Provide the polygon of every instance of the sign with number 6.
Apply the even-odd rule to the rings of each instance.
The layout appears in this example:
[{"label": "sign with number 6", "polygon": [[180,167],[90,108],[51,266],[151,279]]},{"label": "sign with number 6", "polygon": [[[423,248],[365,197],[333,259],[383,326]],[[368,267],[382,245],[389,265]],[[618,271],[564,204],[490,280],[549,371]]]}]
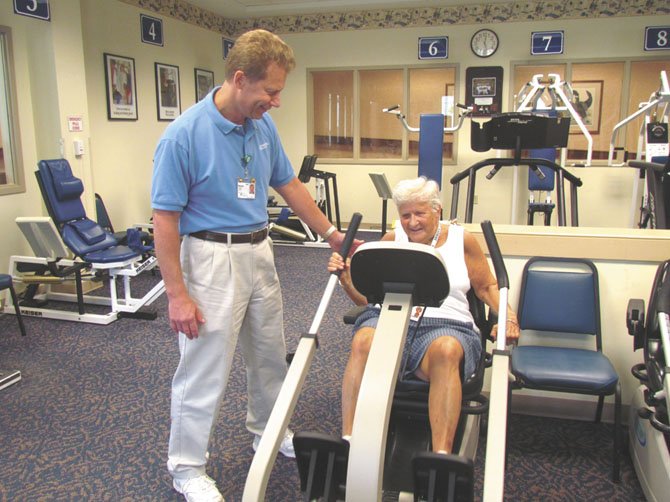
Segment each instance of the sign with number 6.
[{"label": "sign with number 6", "polygon": [[419,50],[418,59],[446,59],[448,56],[448,37],[444,36],[445,37],[419,37]]}]

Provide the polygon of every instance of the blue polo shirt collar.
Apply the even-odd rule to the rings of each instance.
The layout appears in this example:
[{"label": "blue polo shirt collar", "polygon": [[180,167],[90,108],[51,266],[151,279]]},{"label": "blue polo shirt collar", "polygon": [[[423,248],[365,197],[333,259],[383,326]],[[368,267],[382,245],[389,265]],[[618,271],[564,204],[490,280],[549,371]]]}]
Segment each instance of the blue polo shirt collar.
[{"label": "blue polo shirt collar", "polygon": [[256,129],[256,126],[253,120],[246,118],[244,126],[234,123],[223,116],[217,108],[214,102],[214,95],[220,87],[220,86],[213,89],[205,99],[207,100],[206,105],[207,114],[216,126],[223,134],[227,135],[234,131],[241,131],[244,136],[246,132],[254,133]]}]

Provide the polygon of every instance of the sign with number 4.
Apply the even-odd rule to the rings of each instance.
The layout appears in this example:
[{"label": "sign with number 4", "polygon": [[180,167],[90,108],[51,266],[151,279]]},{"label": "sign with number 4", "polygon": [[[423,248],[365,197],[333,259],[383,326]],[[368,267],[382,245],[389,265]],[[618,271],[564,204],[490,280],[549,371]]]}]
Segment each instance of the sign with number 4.
[{"label": "sign with number 4", "polygon": [[163,46],[163,40],[162,21],[163,20],[142,14],[140,14],[141,26],[141,38],[142,42],[154,45]]}]

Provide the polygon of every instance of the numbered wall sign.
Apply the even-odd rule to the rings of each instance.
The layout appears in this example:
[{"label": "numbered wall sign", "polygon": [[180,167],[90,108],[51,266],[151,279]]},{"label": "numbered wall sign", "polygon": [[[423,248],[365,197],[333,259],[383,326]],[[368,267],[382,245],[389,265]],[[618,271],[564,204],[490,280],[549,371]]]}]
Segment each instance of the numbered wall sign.
[{"label": "numbered wall sign", "polygon": [[163,46],[163,36],[162,21],[163,20],[142,14],[140,14],[141,28],[141,42],[154,45]]},{"label": "numbered wall sign", "polygon": [[226,60],[229,52],[232,48],[234,44],[234,40],[224,38],[222,39],[223,53],[223,59]]},{"label": "numbered wall sign", "polygon": [[448,37],[444,36],[445,37],[420,37],[418,44],[418,59],[444,59],[448,58]]},{"label": "numbered wall sign", "polygon": [[670,49],[670,26],[658,26],[654,27],[645,27],[644,51],[666,50]]},{"label": "numbered wall sign", "polygon": [[14,0],[14,12],[17,14],[36,18],[48,21],[50,21],[50,13],[49,0]]},{"label": "numbered wall sign", "polygon": [[531,32],[531,55],[544,55],[563,54],[564,50],[564,31],[559,31]]}]

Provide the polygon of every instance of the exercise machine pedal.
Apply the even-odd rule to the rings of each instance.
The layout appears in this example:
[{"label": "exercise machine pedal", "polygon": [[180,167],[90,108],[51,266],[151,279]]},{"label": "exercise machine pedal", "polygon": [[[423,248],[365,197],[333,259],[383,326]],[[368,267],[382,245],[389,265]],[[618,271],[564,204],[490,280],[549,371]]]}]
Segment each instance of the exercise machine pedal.
[{"label": "exercise machine pedal", "polygon": [[296,432],[293,439],[300,479],[300,487],[304,500],[312,500],[319,499],[325,502],[334,502],[338,500],[344,500],[349,449],[349,442],[343,439],[316,432]]},{"label": "exercise machine pedal", "polygon": [[0,390],[5,388],[21,380],[21,372],[17,370],[4,370],[0,369]]},{"label": "exercise machine pedal", "polygon": [[433,502],[470,501],[474,500],[474,465],[471,459],[455,455],[426,452],[416,454],[412,461],[414,476],[414,500]]}]

